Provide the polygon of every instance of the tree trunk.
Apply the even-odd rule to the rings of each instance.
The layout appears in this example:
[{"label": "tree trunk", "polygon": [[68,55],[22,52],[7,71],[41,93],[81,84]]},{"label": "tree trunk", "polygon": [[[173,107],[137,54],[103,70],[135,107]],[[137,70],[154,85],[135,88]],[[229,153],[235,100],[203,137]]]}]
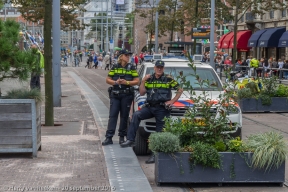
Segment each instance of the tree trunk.
[{"label": "tree trunk", "polygon": [[45,126],[54,126],[54,119],[53,98],[53,92],[52,61],[52,42],[51,38],[52,20],[52,0],[45,0],[45,5],[44,26],[44,36],[45,42],[44,46],[45,74]]}]

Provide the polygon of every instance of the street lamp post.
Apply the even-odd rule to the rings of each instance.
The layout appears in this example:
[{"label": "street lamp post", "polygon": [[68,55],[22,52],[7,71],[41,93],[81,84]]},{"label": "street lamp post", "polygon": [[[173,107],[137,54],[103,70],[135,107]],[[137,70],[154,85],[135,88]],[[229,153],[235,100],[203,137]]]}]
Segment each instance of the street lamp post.
[{"label": "street lamp post", "polygon": [[215,69],[214,54],[215,45],[214,44],[214,31],[215,25],[214,21],[215,15],[215,0],[211,0],[211,4],[210,15],[211,19],[210,17],[210,64],[213,69]]}]

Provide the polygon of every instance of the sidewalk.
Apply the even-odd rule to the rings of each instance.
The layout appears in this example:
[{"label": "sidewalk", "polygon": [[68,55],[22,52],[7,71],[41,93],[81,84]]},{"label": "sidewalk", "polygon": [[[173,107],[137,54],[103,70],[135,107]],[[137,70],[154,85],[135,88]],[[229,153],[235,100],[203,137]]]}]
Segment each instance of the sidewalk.
[{"label": "sidewalk", "polygon": [[[26,188],[35,191],[75,191],[82,188],[87,187],[85,191],[95,191],[92,187],[100,189],[109,189],[110,187],[105,160],[101,144],[95,124],[92,112],[87,102],[73,80],[66,72],[62,72],[62,95],[67,97],[62,97],[62,107],[54,108],[55,123],[62,126],[46,127],[42,125],[42,151],[38,151],[38,158],[31,158],[31,154],[0,154],[0,192],[15,190],[22,191]],[[16,84],[15,81],[5,81],[0,84],[3,94],[12,87],[14,88],[26,86],[30,86],[28,82],[21,84]],[[42,123],[44,124],[45,115],[44,112],[44,102],[41,109],[42,115]],[[44,89],[44,85],[42,85],[42,92]]]},{"label": "sidewalk", "polygon": [[[96,103],[100,100],[77,75],[69,70],[69,68],[62,68],[61,77],[62,98],[61,99],[62,107],[54,107],[54,124],[58,126],[48,127],[42,125],[42,150],[38,152],[37,158],[32,158],[30,154],[0,154],[0,192],[15,190],[20,191],[32,191],[96,191],[139,191],[139,187],[143,191],[152,191],[150,186],[138,162],[136,157],[131,149],[121,150],[116,140],[115,144],[108,147],[102,147],[101,142],[104,132],[105,125],[103,123],[107,117],[103,119],[103,115],[108,116],[108,109],[101,107],[101,103]],[[21,84],[15,84],[15,82],[7,81],[0,83],[0,87],[3,95],[9,89],[18,87],[29,86],[28,82]],[[45,107],[43,102],[41,109],[41,119],[43,125],[45,118]],[[95,114],[100,106],[102,113],[96,117]],[[133,179],[140,185],[133,184]],[[44,90],[44,84],[42,84],[42,93]],[[44,83],[44,78],[41,78],[41,82]],[[97,109],[92,106],[97,105]],[[128,179],[126,177],[133,177]]]}]

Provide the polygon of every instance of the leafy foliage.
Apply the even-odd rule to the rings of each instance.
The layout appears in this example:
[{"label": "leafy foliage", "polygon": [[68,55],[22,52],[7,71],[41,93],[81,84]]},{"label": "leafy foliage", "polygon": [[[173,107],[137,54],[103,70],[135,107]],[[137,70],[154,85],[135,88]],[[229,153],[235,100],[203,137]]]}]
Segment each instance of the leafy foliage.
[{"label": "leafy foliage", "polygon": [[[191,60],[189,66],[193,69],[194,73],[189,75],[196,77],[195,78],[197,81],[196,85],[200,87],[201,93],[196,93],[194,88],[186,78],[180,73],[177,78],[181,85],[180,86],[186,88],[184,89],[190,93],[190,99],[194,104],[188,108],[184,117],[174,119],[170,118],[165,119],[165,126],[164,131],[172,133],[179,136],[181,146],[189,145],[194,142],[199,141],[213,145],[218,141],[222,140],[228,136],[224,132],[234,130],[234,127],[230,123],[228,117],[229,112],[237,110],[234,105],[231,99],[233,92],[219,92],[220,94],[218,98],[212,99],[209,95],[209,91],[205,91],[204,88],[209,88],[213,87],[213,83],[205,79],[201,79],[197,73],[196,67]],[[189,60],[191,58],[188,56]]]},{"label": "leafy foliage", "polygon": [[241,137],[237,137],[234,139],[232,139],[228,141],[228,150],[232,152],[243,152],[243,143],[241,139],[239,138]]},{"label": "leafy foliage", "polygon": [[15,90],[11,90],[6,93],[5,99],[35,99],[36,102],[40,102],[44,100],[42,95],[41,94],[40,90],[36,89],[30,89],[32,90],[26,89],[17,89]]},{"label": "leafy foliage", "polygon": [[150,149],[154,152],[161,152],[170,153],[177,152],[180,150],[179,139],[177,136],[171,133],[165,132],[162,132],[158,133],[152,133],[149,137],[149,149]]},{"label": "leafy foliage", "polygon": [[252,164],[254,168],[269,170],[272,168],[279,168],[280,165],[284,162],[287,157],[288,152],[287,145],[283,137],[284,136],[279,133],[273,132],[268,132],[264,133],[255,135],[251,135],[249,136],[247,141],[246,142],[247,147],[255,151],[254,152],[252,159]]},{"label": "leafy foliage", "polygon": [[[77,11],[82,12],[83,12],[87,11],[83,8],[83,4],[85,4],[87,0],[60,0],[61,22],[62,27],[65,27],[69,25],[71,29],[84,29],[85,27],[80,25],[80,20],[76,19],[77,15]],[[18,10],[24,18],[28,21],[36,22],[41,21],[44,19],[45,9],[45,1],[48,1],[46,0],[40,0],[34,1],[36,0],[10,0],[11,3],[15,5],[19,5],[17,8]]]},{"label": "leafy foliage", "polygon": [[19,80],[27,80],[30,76],[31,71],[37,68],[37,57],[33,49],[28,51],[20,50],[17,44],[20,39],[19,33],[20,25],[16,21],[10,20],[5,21],[0,20],[0,56],[1,54],[0,61],[0,81],[6,78],[19,78]]},{"label": "leafy foliage", "polygon": [[190,160],[193,164],[192,169],[193,171],[193,166],[199,164],[205,167],[210,167],[220,169],[221,167],[221,159],[220,161],[221,156],[220,155],[216,149],[210,145],[206,143],[200,142],[199,141],[193,144],[192,143],[193,153],[190,154]]}]

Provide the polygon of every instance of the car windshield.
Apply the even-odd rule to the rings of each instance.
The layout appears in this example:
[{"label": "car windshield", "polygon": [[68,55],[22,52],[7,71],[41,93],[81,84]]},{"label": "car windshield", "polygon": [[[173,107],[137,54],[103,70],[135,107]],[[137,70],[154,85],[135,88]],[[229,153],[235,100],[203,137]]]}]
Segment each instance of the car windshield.
[{"label": "car windshield", "polygon": [[[194,72],[192,68],[188,67],[165,67],[164,69],[164,73],[167,74],[171,75],[175,80],[180,75],[178,74],[182,71],[184,76],[186,76],[186,80],[189,81],[190,81],[190,85],[196,90],[202,90],[196,79],[196,77],[191,75],[192,74],[194,74]],[[206,91],[210,90],[214,91],[223,90],[221,83],[220,83],[216,73],[211,69],[207,68],[197,68],[196,72],[202,80],[209,80],[209,82],[210,86],[207,86],[203,87],[203,90],[207,90]],[[146,74],[153,74],[154,72],[154,68],[150,67],[146,69]],[[180,83],[180,80],[177,81]]]}]

